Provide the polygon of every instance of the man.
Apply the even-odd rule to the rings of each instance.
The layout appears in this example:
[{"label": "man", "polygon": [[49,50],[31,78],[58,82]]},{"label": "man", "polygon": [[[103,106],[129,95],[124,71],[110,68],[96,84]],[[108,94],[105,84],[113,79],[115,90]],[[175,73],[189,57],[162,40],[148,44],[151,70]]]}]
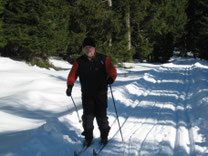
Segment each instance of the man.
[{"label": "man", "polygon": [[72,88],[78,76],[80,81],[81,87],[82,95],[83,117],[82,115],[84,133],[83,131],[82,135],[86,136],[85,137],[84,145],[89,146],[91,145],[93,137],[93,128],[94,130],[93,122],[94,118],[96,118],[99,128],[101,135],[101,143],[105,145],[108,141],[108,134],[110,129],[108,121],[107,112],[107,92],[108,84],[112,84],[115,80],[117,76],[117,73],[115,68],[112,64],[110,60],[107,56],[97,53],[95,49],[95,40],[89,37],[84,39],[83,44],[83,49],[85,54],[80,57],[75,61],[71,70],[68,76],[67,85],[68,87],[66,91],[67,96],[71,96]]}]

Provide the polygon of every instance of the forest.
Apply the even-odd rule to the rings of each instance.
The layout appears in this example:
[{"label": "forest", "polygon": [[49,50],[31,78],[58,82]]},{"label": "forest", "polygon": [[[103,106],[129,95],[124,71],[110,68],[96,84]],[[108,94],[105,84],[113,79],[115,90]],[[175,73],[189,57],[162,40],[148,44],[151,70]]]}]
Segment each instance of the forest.
[{"label": "forest", "polygon": [[96,51],[108,55],[115,64],[121,62],[130,62],[136,59],[141,61],[156,62],[167,62],[173,55],[174,50],[180,51],[180,56],[186,56],[187,52],[192,52],[195,58],[208,59],[208,0],[34,0],[0,0],[0,56],[8,57],[20,60],[25,60],[33,65],[37,65],[43,67],[51,66],[47,59],[52,56],[58,56],[63,58],[71,63],[79,56],[83,54],[82,47],[82,43],[85,37],[90,36],[96,39]]}]

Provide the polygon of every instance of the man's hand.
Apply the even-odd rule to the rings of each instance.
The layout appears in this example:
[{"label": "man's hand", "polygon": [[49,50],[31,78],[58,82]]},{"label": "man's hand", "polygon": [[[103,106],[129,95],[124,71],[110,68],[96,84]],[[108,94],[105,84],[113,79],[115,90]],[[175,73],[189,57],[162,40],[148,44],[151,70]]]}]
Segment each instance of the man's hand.
[{"label": "man's hand", "polygon": [[72,88],[73,87],[69,85],[66,91],[66,95],[69,96],[71,96]]},{"label": "man's hand", "polygon": [[108,84],[112,84],[114,82],[113,78],[109,77],[108,76],[107,82]]}]

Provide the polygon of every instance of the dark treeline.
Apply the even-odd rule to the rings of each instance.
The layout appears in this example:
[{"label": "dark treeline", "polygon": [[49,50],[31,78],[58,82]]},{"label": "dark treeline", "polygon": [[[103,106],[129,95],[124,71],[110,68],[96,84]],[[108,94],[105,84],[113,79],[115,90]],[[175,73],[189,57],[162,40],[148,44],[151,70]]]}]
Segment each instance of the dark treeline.
[{"label": "dark treeline", "polygon": [[82,52],[82,41],[87,36],[91,36],[95,38],[97,42],[97,51],[109,55],[113,62],[131,61],[134,57],[136,59],[147,60],[151,62],[166,62],[173,54],[174,47],[179,49],[184,56],[189,51],[193,52],[195,56],[204,59],[208,59],[208,53],[207,49],[208,43],[208,0],[0,0],[0,51],[1,55],[25,60],[34,64],[44,64],[49,56],[62,56],[72,63]]}]

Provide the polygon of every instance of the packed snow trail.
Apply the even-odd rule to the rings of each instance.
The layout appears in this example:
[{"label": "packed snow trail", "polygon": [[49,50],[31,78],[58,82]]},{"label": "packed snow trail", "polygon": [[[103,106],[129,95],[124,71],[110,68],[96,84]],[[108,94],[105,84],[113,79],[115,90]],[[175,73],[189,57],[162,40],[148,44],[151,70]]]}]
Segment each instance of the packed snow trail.
[{"label": "packed snow trail", "polygon": [[[137,63],[124,63],[127,67],[131,66],[132,68],[126,69],[118,68],[118,76],[116,81],[112,86],[114,96],[123,133],[124,141],[123,143],[119,132],[110,91],[108,91],[109,100],[108,115],[111,128],[109,136],[111,140],[99,155],[107,156],[204,156],[208,156],[208,112],[208,62],[190,58],[172,58],[169,63],[161,64]],[[71,65],[61,60],[55,59],[50,59],[54,64],[60,68],[60,71],[48,70],[29,66],[23,62],[14,61],[7,58],[0,57],[0,118],[0,156],[64,156],[73,155],[74,151],[79,149],[82,143],[83,139],[80,135],[82,131],[82,126],[78,121],[74,106],[70,98],[65,95],[66,85],[66,78],[71,67]],[[80,85],[78,80],[73,89],[72,95],[81,115],[82,114]],[[100,134],[95,121],[94,138],[95,136],[94,144],[81,155],[85,156],[92,155],[92,149],[99,147],[99,136]]]},{"label": "packed snow trail", "polygon": [[[195,143],[193,135],[193,127],[188,110],[191,106],[188,106],[189,95],[194,93],[190,92],[192,87],[193,77],[192,70],[196,69],[195,63],[191,58],[188,63],[186,58],[182,60],[162,65],[144,74],[144,77],[134,82],[124,86],[115,87],[115,97],[125,92],[124,98],[128,99],[129,98],[132,108],[127,110],[130,113],[120,112],[121,117],[124,117],[124,123],[122,128],[126,142],[124,153],[123,155],[137,155],[141,156],[154,155],[159,155],[191,156],[196,155],[195,148]],[[118,105],[123,104],[128,100],[122,101],[119,96],[117,99]],[[138,99],[131,100],[132,94],[138,94]],[[142,95],[139,94],[139,90],[145,90]],[[116,156],[118,151],[114,151]],[[128,109],[120,109],[124,111]],[[109,150],[114,148],[109,147]],[[112,150],[111,154],[114,155]],[[207,156],[207,153],[203,154]],[[108,153],[103,153],[104,155]]]}]

